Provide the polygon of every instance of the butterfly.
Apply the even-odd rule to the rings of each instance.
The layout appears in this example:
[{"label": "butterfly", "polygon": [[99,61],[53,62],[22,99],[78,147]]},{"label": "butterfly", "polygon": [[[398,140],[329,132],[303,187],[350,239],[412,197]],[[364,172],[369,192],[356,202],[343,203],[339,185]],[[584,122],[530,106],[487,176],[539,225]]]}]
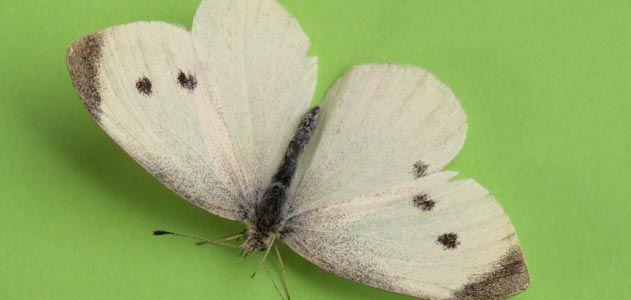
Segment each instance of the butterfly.
[{"label": "butterfly", "polygon": [[[113,27],[83,37],[68,47],[67,62],[72,81],[89,114],[124,150],[158,180],[186,200],[211,213],[246,225],[243,232],[226,239],[200,241],[223,244],[234,238],[243,238],[242,254],[259,253],[263,263],[268,252],[280,241],[314,264],[337,275],[384,290],[429,299],[501,299],[523,292],[529,284],[529,275],[514,228],[498,202],[473,179],[453,180],[456,173],[442,170],[463,147],[467,126],[466,116],[452,90],[427,71],[415,67],[392,64],[367,64],[353,67],[331,86],[319,107],[309,107],[317,80],[317,60],[307,55],[310,42],[296,20],[274,0],[204,0],[196,12],[191,32],[165,22],[139,22]],[[155,234],[172,234],[165,230]]]}]

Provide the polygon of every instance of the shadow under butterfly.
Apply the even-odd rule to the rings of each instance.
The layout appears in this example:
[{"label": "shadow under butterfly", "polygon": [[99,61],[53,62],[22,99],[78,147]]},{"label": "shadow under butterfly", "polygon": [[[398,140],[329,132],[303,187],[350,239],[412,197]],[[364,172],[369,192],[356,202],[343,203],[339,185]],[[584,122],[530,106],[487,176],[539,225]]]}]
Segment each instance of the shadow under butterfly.
[{"label": "shadow under butterfly", "polygon": [[[183,198],[209,212],[245,224],[244,232],[214,240],[160,230],[154,234],[173,234],[198,239],[200,244],[217,244],[241,249],[241,254],[259,253],[261,267],[268,271],[264,260],[272,250],[283,265],[275,242],[280,240],[311,262],[337,275],[388,291],[430,299],[502,299],[525,291],[530,280],[513,225],[495,199],[473,179],[449,181],[457,174],[441,170],[456,156],[464,142],[467,125],[465,114],[451,90],[430,73],[415,67],[390,64],[372,64],[353,67],[329,89],[320,107],[309,108],[317,77],[317,60],[306,55],[310,42],[295,19],[273,0],[205,0],[197,11],[191,32],[163,22],[140,22],[112,27],[81,38],[70,46],[67,57],[72,82],[91,116],[128,153],[152,175]],[[285,298],[289,298],[288,284],[282,271]]]}]

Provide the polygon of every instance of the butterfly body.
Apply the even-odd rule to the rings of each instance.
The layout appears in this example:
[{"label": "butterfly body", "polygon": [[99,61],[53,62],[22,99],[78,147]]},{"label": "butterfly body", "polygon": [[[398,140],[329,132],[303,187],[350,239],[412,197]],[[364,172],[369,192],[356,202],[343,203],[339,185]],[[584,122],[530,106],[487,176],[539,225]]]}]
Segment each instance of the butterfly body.
[{"label": "butterfly body", "polygon": [[256,205],[253,213],[246,216],[245,224],[247,228],[244,233],[245,243],[245,252],[262,251],[267,250],[278,236],[282,229],[283,222],[283,216],[287,215],[287,209],[286,204],[290,186],[296,170],[300,156],[315,130],[320,111],[320,107],[316,107],[309,110],[303,117],[294,136],[287,147],[282,163],[272,178],[270,184],[256,201]]}]

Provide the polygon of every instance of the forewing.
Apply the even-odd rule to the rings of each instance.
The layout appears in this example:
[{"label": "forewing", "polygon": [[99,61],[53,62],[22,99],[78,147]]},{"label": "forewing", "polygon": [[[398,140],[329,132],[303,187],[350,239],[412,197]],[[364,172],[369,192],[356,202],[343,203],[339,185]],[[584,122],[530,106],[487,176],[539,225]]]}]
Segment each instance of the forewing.
[{"label": "forewing", "polygon": [[232,148],[232,141],[219,113],[221,109],[213,92],[207,64],[200,59],[190,33],[181,28],[160,22],[140,22],[114,27],[85,37],[74,43],[68,50],[67,58],[72,81],[89,112],[104,130],[137,161],[164,184],[187,200],[215,214],[231,219],[242,219],[246,208],[242,198],[248,192],[240,166]]},{"label": "forewing", "polygon": [[192,32],[201,56],[207,63],[210,70],[210,78],[217,96],[223,107],[223,114],[231,134],[238,145],[237,155],[246,172],[248,184],[261,191],[268,183],[271,177],[281,163],[283,152],[293,134],[301,117],[306,111],[313,94],[317,73],[316,59],[308,57],[306,53],[309,46],[309,40],[295,19],[282,7],[273,0],[214,0],[202,2],[194,20]]},{"label": "forewing", "polygon": [[402,185],[353,198],[338,204],[307,211],[288,220],[286,231],[282,238],[287,245],[309,260],[327,270],[344,277],[376,287],[399,293],[430,299],[502,299],[520,292],[527,288],[529,279],[527,270],[514,229],[501,207],[487,191],[473,180],[448,182],[451,173],[436,173]]},{"label": "forewing", "polygon": [[317,142],[311,143],[306,150],[297,180],[297,187],[290,203],[298,211],[323,206],[369,192],[381,190],[440,170],[455,156],[462,146],[466,132],[466,119],[458,101],[449,88],[429,73],[418,68],[389,64],[355,66],[330,88],[323,102]]}]

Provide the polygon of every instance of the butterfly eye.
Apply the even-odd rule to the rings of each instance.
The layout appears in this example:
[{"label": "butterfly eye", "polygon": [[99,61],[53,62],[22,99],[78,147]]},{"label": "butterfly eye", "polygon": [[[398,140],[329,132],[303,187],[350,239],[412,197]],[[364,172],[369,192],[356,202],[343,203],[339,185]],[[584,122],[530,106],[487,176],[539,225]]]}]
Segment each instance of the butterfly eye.
[{"label": "butterfly eye", "polygon": [[178,82],[181,87],[190,91],[192,91],[196,88],[197,84],[197,80],[195,76],[189,73],[187,74],[180,70],[178,74],[177,79]]},{"label": "butterfly eye", "polygon": [[146,76],[142,76],[144,77],[139,78],[136,83],[136,89],[141,93],[145,95],[151,95],[152,93],[152,84],[150,80]]}]

